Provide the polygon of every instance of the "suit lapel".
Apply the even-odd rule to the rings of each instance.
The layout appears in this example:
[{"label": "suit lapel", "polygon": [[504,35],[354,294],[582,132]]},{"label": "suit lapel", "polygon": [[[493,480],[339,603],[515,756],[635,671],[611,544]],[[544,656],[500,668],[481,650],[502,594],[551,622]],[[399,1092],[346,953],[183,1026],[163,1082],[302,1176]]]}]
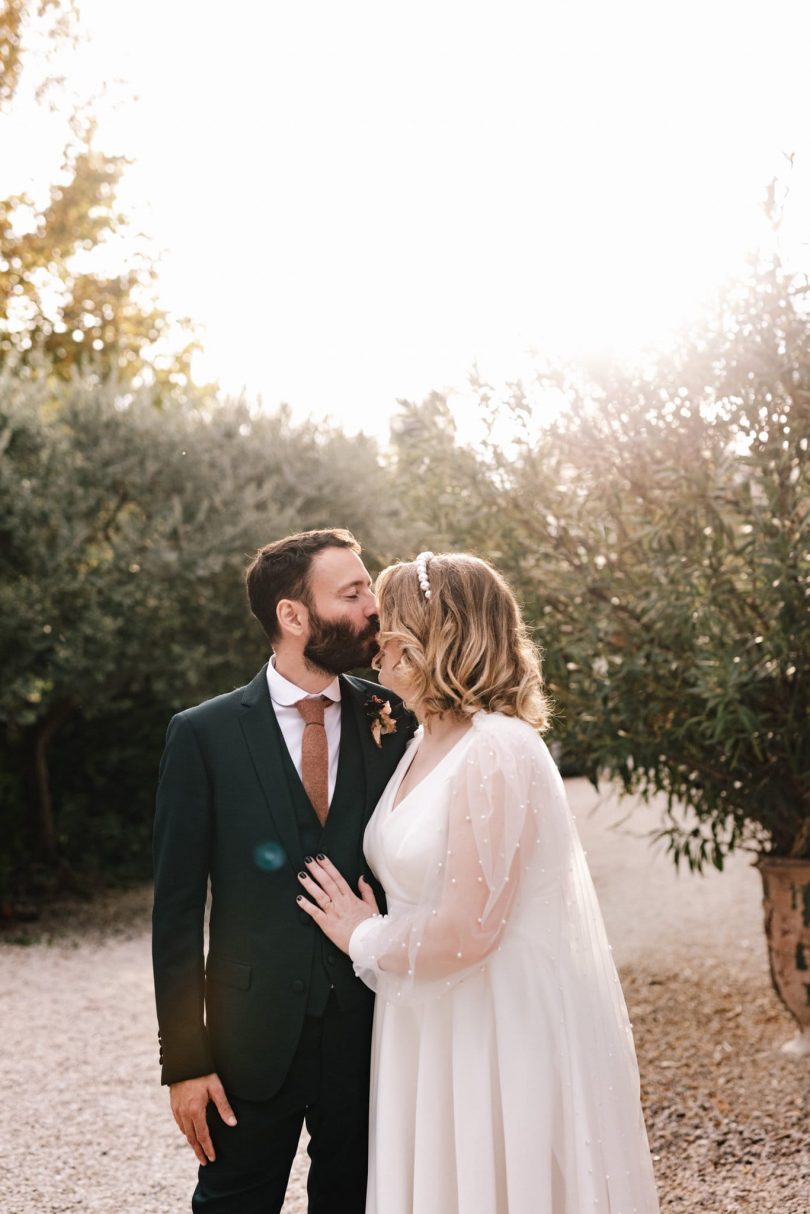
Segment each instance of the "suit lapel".
[{"label": "suit lapel", "polygon": [[375,691],[367,685],[356,686],[351,676],[340,676],[342,694],[350,700],[360,740],[360,746],[365,776],[365,814],[367,818],[375,807],[383,789],[401,756],[408,740],[413,735],[414,721],[401,703],[397,703],[393,714],[397,724],[397,732],[383,737],[381,747],[375,743],[371,728],[371,721],[367,709],[368,702]]},{"label": "suit lapel", "polygon": [[[249,753],[280,841],[293,871],[298,872],[293,858],[301,854],[301,843],[292,796],[285,766],[286,746],[272,706],[267,682],[266,665],[246,687],[242,696],[240,723]],[[366,687],[356,687],[349,676],[340,676],[343,721],[348,713],[353,714],[358,736],[364,776],[363,800],[364,820],[368,818],[412,731],[412,723],[407,714],[399,709],[395,713],[402,734],[385,738],[381,749],[374,742],[366,709],[369,692]],[[340,758],[335,795],[341,786]],[[342,729],[341,750],[348,733]],[[329,828],[331,813],[325,829]]]},{"label": "suit lapel", "polygon": [[267,681],[265,665],[256,677],[248,684],[242,697],[240,723],[252,762],[261,786],[279,838],[291,867],[297,872],[293,857],[300,855],[301,845],[296,822],[296,817],[285,769],[282,749],[285,745],[271,702]]},{"label": "suit lapel", "polygon": [[369,776],[378,762],[378,753],[372,737],[369,720],[366,714],[364,699],[363,695],[352,684],[346,676],[340,676],[342,697],[349,702],[350,709],[354,716],[355,723],[360,741],[360,748],[365,780],[364,785],[365,799],[364,804],[366,815],[373,806],[369,806],[369,792],[372,781]]}]

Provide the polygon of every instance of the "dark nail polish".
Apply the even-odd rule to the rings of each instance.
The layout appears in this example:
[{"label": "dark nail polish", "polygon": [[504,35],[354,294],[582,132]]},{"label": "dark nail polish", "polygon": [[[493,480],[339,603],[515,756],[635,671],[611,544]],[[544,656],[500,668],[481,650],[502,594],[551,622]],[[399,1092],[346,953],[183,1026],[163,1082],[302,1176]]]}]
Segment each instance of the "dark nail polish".
[{"label": "dark nail polish", "polygon": [[303,902],[303,895],[300,894],[296,896],[296,901],[300,903]]},{"label": "dark nail polish", "polygon": [[307,875],[305,872],[301,871],[302,872],[299,872],[298,876],[301,880],[307,877]]},{"label": "dark nail polish", "polygon": [[320,861],[326,859],[326,858],[325,854],[321,853],[319,853],[316,858]]},{"label": "dark nail polish", "polygon": [[313,861],[313,857],[311,856],[305,856],[305,863],[312,863]]}]

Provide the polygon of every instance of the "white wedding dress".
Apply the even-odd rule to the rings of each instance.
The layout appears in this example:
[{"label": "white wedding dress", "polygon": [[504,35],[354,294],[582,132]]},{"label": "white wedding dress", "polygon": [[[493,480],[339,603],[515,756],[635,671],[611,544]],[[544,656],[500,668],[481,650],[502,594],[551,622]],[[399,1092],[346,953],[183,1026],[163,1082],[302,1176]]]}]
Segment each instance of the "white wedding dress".
[{"label": "white wedding dress", "polygon": [[526,724],[503,714],[477,713],[472,727],[427,776],[392,809],[397,791],[422,736],[417,732],[367,826],[364,852],[387,893],[388,914],[364,921],[351,936],[350,949],[357,973],[377,992],[372,1061],[368,1214],[657,1214],[659,1207],[639,1095],[639,1079],[631,1029],[595,894],[559,774],[541,738]]}]

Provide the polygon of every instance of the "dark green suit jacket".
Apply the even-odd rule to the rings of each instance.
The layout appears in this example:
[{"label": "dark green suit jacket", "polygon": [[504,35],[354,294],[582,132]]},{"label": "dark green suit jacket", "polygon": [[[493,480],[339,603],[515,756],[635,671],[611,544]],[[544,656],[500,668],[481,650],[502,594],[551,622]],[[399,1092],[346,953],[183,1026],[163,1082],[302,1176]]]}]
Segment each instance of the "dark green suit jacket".
[{"label": "dark green suit jacket", "polygon": [[[361,872],[371,877],[361,851],[364,828],[413,731],[413,719],[396,696],[372,683],[342,675],[341,749],[336,790],[322,832],[296,774],[273,711],[264,667],[247,686],[177,714],[170,723],[160,769],[154,836],[155,893],[153,915],[153,959],[163,1082],[167,1084],[217,1071],[228,1091],[249,1100],[269,1099],[280,1086],[290,1066],[306,1014],[313,1014],[318,984],[334,991],[341,1007],[355,1007],[373,996],[353,974],[349,959],[329,944],[295,900],[301,889],[297,876],[314,838],[355,889]],[[375,693],[390,701],[397,729],[375,745],[366,705]],[[204,956],[204,918],[209,879],[211,888],[208,956]]]}]

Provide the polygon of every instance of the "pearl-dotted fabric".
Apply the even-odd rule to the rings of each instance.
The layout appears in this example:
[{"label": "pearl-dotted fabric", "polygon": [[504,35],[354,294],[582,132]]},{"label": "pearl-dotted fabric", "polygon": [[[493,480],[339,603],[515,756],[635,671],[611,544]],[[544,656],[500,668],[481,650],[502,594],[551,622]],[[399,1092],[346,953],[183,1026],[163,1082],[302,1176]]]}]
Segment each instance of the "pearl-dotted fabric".
[{"label": "pearl-dotted fabric", "polygon": [[367,827],[364,852],[387,892],[388,915],[365,921],[351,936],[350,951],[358,975],[377,992],[372,1062],[369,1214],[657,1214],[659,1208],[639,1096],[639,1079],[631,1028],[587,865],[556,767],[540,737],[527,724],[499,714],[478,713],[469,732],[394,809],[393,800],[422,736],[413,739]]}]

